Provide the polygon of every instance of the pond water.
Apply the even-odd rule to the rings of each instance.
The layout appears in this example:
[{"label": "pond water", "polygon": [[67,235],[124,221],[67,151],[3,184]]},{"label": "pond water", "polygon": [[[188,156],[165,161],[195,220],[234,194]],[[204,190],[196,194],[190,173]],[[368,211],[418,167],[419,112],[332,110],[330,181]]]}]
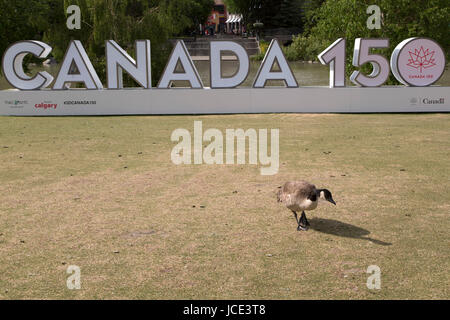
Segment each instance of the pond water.
[{"label": "pond water", "polygon": [[[328,66],[324,66],[318,63],[288,62],[298,82],[299,86],[328,86],[329,71]],[[205,86],[208,87],[210,82],[209,69],[209,61],[194,61]],[[260,61],[251,61],[250,71],[246,81],[240,87],[251,87],[258,69],[260,65]],[[222,61],[223,65],[223,76],[232,76],[238,67],[237,61],[230,60]],[[60,65],[53,65],[49,67],[39,66],[32,66],[29,74],[34,75],[39,71],[44,70],[56,77]],[[450,86],[450,71],[446,70],[440,80],[435,85]],[[0,90],[12,88],[4,78],[3,75],[0,75]],[[268,85],[276,85],[280,86],[284,83],[280,81],[268,82]],[[347,85],[351,85],[351,81],[347,80]]]}]

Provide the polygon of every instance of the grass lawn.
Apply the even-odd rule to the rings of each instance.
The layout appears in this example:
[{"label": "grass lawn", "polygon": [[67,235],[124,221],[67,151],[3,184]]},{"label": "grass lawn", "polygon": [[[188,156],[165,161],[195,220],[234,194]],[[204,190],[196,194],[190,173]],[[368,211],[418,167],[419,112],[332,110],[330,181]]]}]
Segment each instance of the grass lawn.
[{"label": "grass lawn", "polygon": [[[348,299],[448,299],[450,295],[450,114],[332,115],[265,114],[256,115],[26,118],[0,117],[0,299],[48,298],[53,299]],[[262,176],[257,165],[173,165],[170,159],[171,150],[177,144],[170,140],[172,130],[184,127],[192,132],[194,120],[203,120],[203,129],[216,128],[224,132],[226,128],[280,128],[280,169],[278,175]],[[304,179],[332,191],[337,206],[322,202],[315,211],[307,213],[312,228],[306,232],[297,232],[293,214],[276,201],[276,188],[291,179]],[[66,285],[68,265],[81,267],[82,290],[68,290]],[[381,290],[368,290],[366,268],[374,264],[381,268]]]}]

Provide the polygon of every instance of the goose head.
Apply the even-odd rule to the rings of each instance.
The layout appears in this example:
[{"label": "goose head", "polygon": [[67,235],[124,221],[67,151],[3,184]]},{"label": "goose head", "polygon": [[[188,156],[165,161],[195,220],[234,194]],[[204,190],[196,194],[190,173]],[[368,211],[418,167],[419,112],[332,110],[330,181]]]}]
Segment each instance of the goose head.
[{"label": "goose head", "polygon": [[319,198],[323,199],[335,205],[336,205],[336,202],[333,200],[332,195],[330,191],[326,189],[322,189],[320,190],[319,191]]}]

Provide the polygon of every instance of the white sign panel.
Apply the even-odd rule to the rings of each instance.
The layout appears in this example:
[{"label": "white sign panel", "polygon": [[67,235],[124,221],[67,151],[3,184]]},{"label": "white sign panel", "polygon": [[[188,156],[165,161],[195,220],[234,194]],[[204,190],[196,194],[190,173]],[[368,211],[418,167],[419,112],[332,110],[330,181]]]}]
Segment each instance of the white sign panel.
[{"label": "white sign panel", "polygon": [[[330,66],[330,87],[340,87],[337,91],[322,87],[300,88],[278,42],[272,41],[257,73],[252,88],[233,88],[245,81],[249,73],[249,62],[247,53],[241,45],[228,41],[215,41],[210,44],[210,55],[211,88],[204,88],[203,83],[183,41],[177,41],[156,89],[151,87],[151,57],[149,40],[136,41],[135,60],[113,40],[106,41],[107,89],[104,88],[81,42],[77,40],[71,41],[51,90],[47,88],[54,78],[46,72],[40,72],[33,78],[25,73],[23,66],[24,58],[29,53],[44,60],[53,48],[39,41],[21,41],[10,46],[3,55],[2,69],[7,80],[16,89],[0,91],[0,115],[57,115],[186,114],[293,112],[450,112],[448,87],[427,87],[436,82],[443,73],[446,61],[444,52],[437,43],[430,39],[420,38],[407,39],[398,45],[391,58],[392,71],[399,81],[408,86],[417,86],[418,88],[400,88],[394,85],[373,89],[369,88],[383,85],[389,75],[390,67],[387,59],[382,55],[371,52],[373,48],[388,48],[389,39],[356,39],[353,63],[355,69],[369,63],[373,66],[373,72],[367,76],[356,70],[349,79],[360,87],[345,87],[346,40],[341,37],[319,55],[319,61]],[[226,77],[222,74],[221,61],[224,52],[230,52],[237,57],[239,65],[234,75]],[[123,90],[122,72],[129,74],[141,88],[133,90]],[[270,80],[283,80],[285,87],[265,87]],[[172,88],[173,81],[187,81],[191,88]],[[66,83],[81,82],[86,89],[67,89]]]},{"label": "white sign panel", "polygon": [[280,87],[257,89],[250,88],[198,90],[186,88],[180,88],[173,90],[164,89],[92,90],[48,90],[30,91],[8,90],[0,91],[0,115],[47,116],[92,115],[196,114],[254,113],[299,112],[313,113],[330,112],[342,113],[383,112],[450,112],[450,91],[448,87],[386,87],[377,88],[351,87],[332,89],[325,87],[305,87],[288,89]]}]

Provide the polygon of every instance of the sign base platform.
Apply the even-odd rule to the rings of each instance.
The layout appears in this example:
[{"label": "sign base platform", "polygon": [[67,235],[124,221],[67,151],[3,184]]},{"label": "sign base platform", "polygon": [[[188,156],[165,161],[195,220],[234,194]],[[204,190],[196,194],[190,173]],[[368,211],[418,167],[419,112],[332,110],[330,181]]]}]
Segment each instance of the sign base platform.
[{"label": "sign base platform", "polygon": [[154,89],[88,90],[84,89],[24,91],[14,90],[0,91],[0,115],[9,116],[69,116],[144,115],[222,114],[269,113],[390,113],[413,112],[450,112],[450,87],[437,86],[423,87],[384,86],[375,88],[355,87],[336,88],[320,87],[311,87],[289,88],[267,87],[262,89],[248,88],[226,89],[192,89],[188,88]]}]

